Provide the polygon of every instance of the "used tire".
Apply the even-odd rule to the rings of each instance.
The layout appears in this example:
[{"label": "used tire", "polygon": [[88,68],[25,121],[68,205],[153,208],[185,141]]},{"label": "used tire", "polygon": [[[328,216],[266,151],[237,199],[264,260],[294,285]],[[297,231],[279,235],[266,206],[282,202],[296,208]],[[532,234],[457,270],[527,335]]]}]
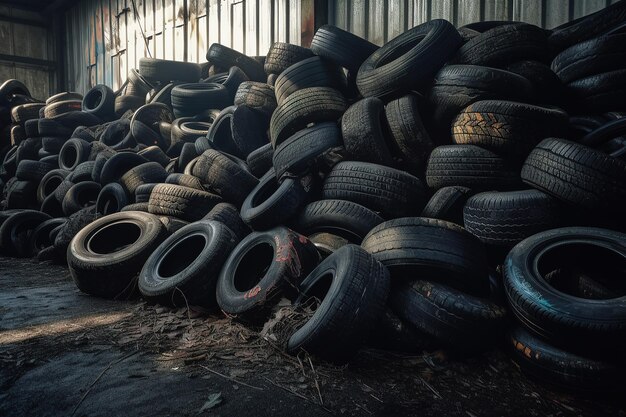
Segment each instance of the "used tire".
[{"label": "used tire", "polygon": [[65,215],[68,216],[86,207],[96,204],[97,199],[101,189],[101,185],[95,182],[89,181],[82,181],[84,182],[79,182],[72,186],[66,193],[62,201],[62,209]]},{"label": "used tire", "polygon": [[274,93],[274,89],[265,83],[248,81],[240,84],[234,99],[234,104],[238,106],[245,105],[269,117],[272,115],[277,106],[276,98]]},{"label": "used tire", "polygon": [[191,188],[177,185],[167,184],[157,184],[151,192],[148,204],[148,211],[153,214],[172,216],[183,220],[193,222],[202,219],[217,203],[221,202],[221,198],[217,195]]},{"label": "used tire", "polygon": [[96,201],[96,212],[103,215],[109,215],[121,211],[121,209],[129,204],[128,198],[122,186],[117,183],[110,183],[101,188]]},{"label": "used tire", "polygon": [[484,248],[480,241],[460,226],[453,223],[429,218],[408,217],[384,222],[373,228],[363,240],[362,247],[388,268],[394,277],[405,279],[416,276],[420,279],[438,281],[462,290],[466,290],[478,295],[486,292],[488,285],[487,261]]},{"label": "used tire", "polygon": [[420,331],[432,337],[447,347],[462,350],[476,350],[488,347],[498,341],[498,337],[505,323],[506,310],[490,301],[470,295],[438,283],[419,280],[398,282],[392,289],[389,299],[389,304],[391,308],[400,318],[409,322]]},{"label": "used tire", "polygon": [[545,230],[558,226],[561,215],[561,211],[557,200],[550,196],[538,190],[526,190],[522,191],[502,192],[486,192],[474,195],[468,199],[463,212],[463,219],[466,230],[476,236],[485,244],[498,246],[511,247],[528,237]]},{"label": "used tire", "polygon": [[337,199],[351,201],[362,205],[376,212],[380,212],[381,216],[385,218],[402,217],[421,210],[427,201],[427,192],[419,179],[403,171],[379,165],[363,162],[344,161],[335,165],[326,178],[323,187],[322,195],[324,199]]},{"label": "used tire", "polygon": [[603,209],[606,213],[615,214],[626,199],[626,163],[594,149],[565,140],[549,138],[541,142],[530,154],[523,165],[521,175],[524,182],[557,198],[571,205],[580,206],[590,209]]},{"label": "used tire", "polygon": [[202,220],[213,220],[222,223],[230,229],[235,235],[238,242],[251,233],[250,227],[243,222],[236,206],[229,203],[217,203],[211,210]]},{"label": "used tire", "polygon": [[360,244],[365,236],[376,226],[384,221],[383,218],[367,208],[359,204],[348,201],[338,200],[320,200],[309,204],[303,208],[292,223],[294,230],[307,236],[319,233],[329,233],[340,236],[346,239],[351,243]]},{"label": "used tire", "polygon": [[251,152],[246,159],[246,162],[252,174],[258,178],[262,177],[268,170],[272,168],[273,164],[273,159],[274,151],[272,145],[269,143]]},{"label": "used tire", "polygon": [[434,193],[422,211],[420,216],[430,218],[448,221],[461,225],[463,224],[463,212],[465,204],[471,193],[470,188],[459,186],[448,186],[439,189]]},{"label": "used tire", "polygon": [[30,249],[30,238],[35,228],[45,221],[50,220],[50,216],[44,213],[34,210],[21,210],[7,218],[0,226],[0,248],[4,254],[8,256],[21,257],[31,256]]},{"label": "used tire", "polygon": [[365,97],[374,96],[383,97],[411,90],[422,90],[436,73],[455,52],[462,42],[460,35],[454,26],[448,21],[441,19],[436,19],[414,27],[393,39],[377,50],[365,60],[359,69],[356,81],[360,93]]},{"label": "used tire", "polygon": [[313,53],[310,49],[299,46],[281,42],[274,42],[269,49],[265,60],[264,67],[265,72],[269,75],[274,74],[278,75],[279,74],[292,65],[305,59],[312,57]]},{"label": "used tire", "polygon": [[289,96],[301,89],[319,87],[333,88],[339,91],[344,91],[347,83],[343,70],[331,62],[319,57],[310,57],[289,67],[278,76],[275,83],[275,94],[278,105],[282,105]]},{"label": "used tire", "polygon": [[185,307],[197,305],[213,310],[218,307],[216,299],[216,290],[219,273],[228,256],[237,243],[236,237],[231,230],[221,223],[213,221],[197,221],[178,230],[159,245],[147,260],[139,275],[138,286],[143,298],[150,302],[179,307]]},{"label": "used tire", "polygon": [[82,103],[82,111],[93,115],[105,121],[113,120],[115,117],[115,94],[111,88],[105,85],[100,84],[95,86],[85,94]]},{"label": "used tire", "polygon": [[361,100],[351,105],[345,112],[341,120],[341,128],[344,145],[348,153],[355,160],[380,164],[389,166],[394,164],[392,157],[391,152],[386,143],[385,130],[383,125],[384,115],[384,105],[382,101],[375,97],[369,97]]},{"label": "used tire", "polygon": [[488,150],[474,145],[452,145],[436,147],[431,154],[428,161],[425,175],[428,186],[434,189],[450,186],[464,186],[476,191],[485,190],[507,190],[521,187],[519,165]]},{"label": "used tire", "polygon": [[207,60],[224,68],[238,67],[248,76],[251,81],[256,81],[261,82],[265,80],[266,75],[262,64],[251,58],[235,50],[214,42],[209,48],[206,56]]},{"label": "used tire", "polygon": [[487,100],[476,102],[465,108],[455,119],[452,126],[452,138],[455,143],[477,145],[505,155],[517,156],[525,158],[535,145],[547,137],[560,137],[567,133],[568,125],[568,115],[562,110],[555,108],[537,106],[509,101]]},{"label": "used tire", "polygon": [[356,73],[364,61],[374,53],[379,48],[376,45],[347,31],[331,25],[323,25],[316,31],[311,43],[311,50],[317,55],[325,58],[346,69],[350,72]]},{"label": "used tire", "polygon": [[254,230],[266,230],[284,224],[294,217],[302,206],[308,202],[312,187],[313,178],[309,176],[298,178],[285,178],[279,183],[274,170],[270,170],[259,180],[259,184],[253,189],[243,202],[240,213],[242,220]]},{"label": "used tire", "polygon": [[558,268],[578,268],[594,279],[612,286],[621,285],[618,271],[623,271],[626,257],[626,234],[597,228],[569,227],[550,230],[531,236],[514,247],[509,254],[504,265],[504,284],[507,298],[514,315],[528,330],[549,342],[575,352],[586,352],[601,357],[621,353],[626,345],[626,313],[623,290],[620,297],[601,300],[589,300],[572,296],[550,285],[543,276]]},{"label": "used tire", "polygon": [[200,78],[200,68],[198,64],[189,62],[182,62],[165,60],[150,58],[141,58],[139,61],[139,73],[149,81],[156,81],[166,83],[173,81],[192,82],[197,82]]},{"label": "used tire", "polygon": [[127,298],[136,292],[136,277],[148,258],[165,238],[165,230],[163,225],[156,216],[147,213],[135,212],[125,212],[114,214],[97,219],[80,230],[72,240],[68,248],[67,259],[70,273],[76,285],[81,291],[91,295],[107,298]]},{"label": "used tire", "polygon": [[135,190],[141,185],[148,183],[159,183],[164,182],[168,175],[165,169],[157,162],[148,162],[137,166],[129,170],[120,178],[119,182],[124,189],[128,196],[132,196],[135,194]]},{"label": "used tire", "polygon": [[315,247],[307,238],[283,227],[279,227],[265,232],[254,232],[241,241],[232,251],[221,270],[217,286],[217,301],[221,309],[229,316],[252,322],[263,322],[281,296],[294,297],[301,282],[318,264],[319,256]]},{"label": "used tire", "polygon": [[355,245],[346,245],[335,252],[318,265],[299,286],[300,295],[294,304],[298,306],[306,305],[312,297],[316,307],[312,315],[302,326],[296,329],[289,339],[287,345],[288,352],[295,354],[301,349],[320,356],[325,359],[340,363],[345,362],[350,359],[367,339],[375,323],[381,318],[384,312],[390,285],[389,273],[383,265],[362,249]]},{"label": "used tire", "polygon": [[318,123],[328,121],[334,121],[338,120],[347,108],[346,102],[342,95],[335,89],[323,87],[315,87],[298,90],[287,98],[276,110],[272,116],[270,124],[270,135],[272,144],[275,149],[290,136],[306,127],[310,123]]}]

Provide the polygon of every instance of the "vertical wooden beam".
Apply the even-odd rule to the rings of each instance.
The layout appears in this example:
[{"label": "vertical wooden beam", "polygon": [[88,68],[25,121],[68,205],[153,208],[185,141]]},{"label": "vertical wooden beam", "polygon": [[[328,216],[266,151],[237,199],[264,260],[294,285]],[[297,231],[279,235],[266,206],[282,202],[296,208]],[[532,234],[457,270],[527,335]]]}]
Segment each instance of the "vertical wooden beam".
[{"label": "vertical wooden beam", "polygon": [[316,30],[323,25],[328,23],[328,19],[329,7],[328,0],[301,0],[301,46],[309,47]]}]

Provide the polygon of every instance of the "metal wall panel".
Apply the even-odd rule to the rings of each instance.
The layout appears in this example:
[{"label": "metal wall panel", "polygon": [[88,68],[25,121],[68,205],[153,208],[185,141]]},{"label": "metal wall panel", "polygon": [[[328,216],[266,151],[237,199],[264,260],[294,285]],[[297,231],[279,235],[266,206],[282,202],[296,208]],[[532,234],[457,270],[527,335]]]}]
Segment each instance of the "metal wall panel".
[{"label": "metal wall panel", "polygon": [[431,19],[442,18],[448,20],[458,27],[472,22],[488,20],[507,20],[522,21],[548,28],[552,28],[568,21],[594,12],[615,2],[617,0],[329,0],[329,23],[339,26],[380,45],[408,29]]},{"label": "metal wall panel", "polygon": [[[130,69],[138,67],[139,59],[144,56],[206,63],[206,52],[211,43],[218,42],[250,55],[264,55],[274,41],[281,41],[300,44],[302,37],[302,0],[83,0],[67,12],[67,60],[66,65],[68,89],[84,92],[95,84],[104,82],[115,89],[120,87]],[[328,21],[380,45],[412,27],[431,19],[444,18],[459,26],[480,20],[510,20],[523,21],[549,28],[600,9],[617,0],[328,0]],[[0,23],[0,35],[5,30]]]},{"label": "metal wall panel", "polygon": [[116,89],[120,87],[126,78],[129,69],[138,67],[139,58],[146,56],[163,59],[198,62],[206,62],[206,52],[212,43],[218,42],[250,55],[264,55],[274,41],[280,41],[300,44],[301,0],[83,0],[66,13],[67,62],[65,66],[67,74],[68,89],[84,93],[96,83],[104,83]]},{"label": "metal wall panel", "polygon": [[[50,22],[46,22],[39,14],[6,6],[0,5],[0,49],[0,54],[7,55],[6,60],[0,61],[0,84],[11,78],[18,79],[26,85],[33,96],[40,99],[45,98],[54,92],[55,74],[53,66],[20,61],[19,58],[49,61],[54,61],[54,45]],[[14,18],[21,22],[10,21]]]}]

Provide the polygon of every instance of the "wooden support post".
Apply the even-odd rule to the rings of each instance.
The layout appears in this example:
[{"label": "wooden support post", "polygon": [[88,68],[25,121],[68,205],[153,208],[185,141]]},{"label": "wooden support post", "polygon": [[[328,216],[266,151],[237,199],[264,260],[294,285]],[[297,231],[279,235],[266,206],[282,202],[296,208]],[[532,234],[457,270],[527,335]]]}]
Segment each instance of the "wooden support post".
[{"label": "wooden support post", "polygon": [[301,46],[309,47],[316,30],[321,26],[328,22],[328,0],[301,0]]}]

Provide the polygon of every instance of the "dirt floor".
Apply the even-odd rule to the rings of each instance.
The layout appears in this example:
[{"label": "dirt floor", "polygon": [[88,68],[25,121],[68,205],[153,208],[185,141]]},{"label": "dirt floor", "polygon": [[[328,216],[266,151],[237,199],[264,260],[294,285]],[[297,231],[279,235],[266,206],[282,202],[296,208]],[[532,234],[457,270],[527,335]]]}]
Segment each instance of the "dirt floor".
[{"label": "dirt floor", "polygon": [[413,416],[540,416],[601,415],[626,416],[626,408],[612,400],[586,400],[551,391],[526,379],[504,353],[497,350],[472,359],[451,360],[442,351],[407,357],[371,349],[362,351],[348,367],[335,367],[307,355],[292,357],[281,352],[270,331],[263,336],[237,323],[188,309],[175,310],[148,305],[141,301],[109,301],[86,296],[77,290],[64,267],[0,257],[0,416],[101,416],[112,415],[135,416],[207,415],[222,416]]}]

